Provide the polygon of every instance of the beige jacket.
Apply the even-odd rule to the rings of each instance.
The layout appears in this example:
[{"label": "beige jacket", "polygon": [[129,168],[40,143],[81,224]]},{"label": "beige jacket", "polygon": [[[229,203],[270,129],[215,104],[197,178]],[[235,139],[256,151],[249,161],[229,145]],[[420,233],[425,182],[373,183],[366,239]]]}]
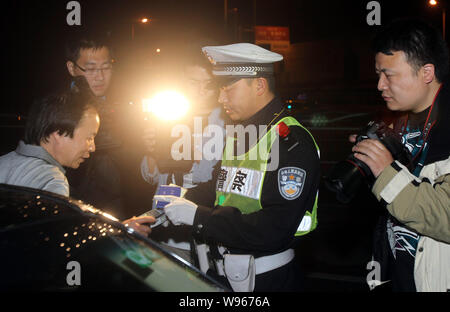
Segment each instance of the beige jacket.
[{"label": "beige jacket", "polygon": [[419,179],[410,173],[406,167],[396,161],[381,173],[373,187],[372,191],[379,201],[385,202],[389,213],[405,225],[415,230],[422,235],[419,241],[415,261],[415,280],[417,291],[450,291],[450,158],[427,165],[422,169]]}]

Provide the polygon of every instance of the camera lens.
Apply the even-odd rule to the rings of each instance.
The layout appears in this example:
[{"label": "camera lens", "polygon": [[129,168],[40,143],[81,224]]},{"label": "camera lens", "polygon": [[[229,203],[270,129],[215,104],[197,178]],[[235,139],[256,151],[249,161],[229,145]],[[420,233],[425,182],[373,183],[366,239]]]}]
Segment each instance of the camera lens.
[{"label": "camera lens", "polygon": [[350,155],[346,160],[339,162],[333,169],[330,174],[325,180],[325,184],[328,189],[336,193],[337,200],[343,203],[349,203],[362,185],[366,182],[373,180],[373,176],[371,173],[369,168],[362,162]]},{"label": "camera lens", "polygon": [[[365,163],[360,161],[351,154],[345,160],[338,163],[334,166],[329,176],[325,178],[325,186],[330,190],[336,193],[337,200],[343,203],[349,203],[356,194],[362,184],[369,186],[373,185],[375,178],[370,169]],[[371,121],[360,133],[356,139],[356,143],[360,142],[366,139],[375,139],[382,143],[389,151],[392,155],[394,159],[398,160],[403,164],[407,166],[411,165],[411,156],[409,151],[404,147],[398,134],[391,129],[383,122],[378,123]]]}]

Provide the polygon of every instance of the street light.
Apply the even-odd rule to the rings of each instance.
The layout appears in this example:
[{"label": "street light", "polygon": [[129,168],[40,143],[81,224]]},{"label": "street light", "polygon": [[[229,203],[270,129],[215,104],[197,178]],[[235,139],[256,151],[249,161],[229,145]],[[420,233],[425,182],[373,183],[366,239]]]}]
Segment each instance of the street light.
[{"label": "street light", "polygon": [[[442,10],[442,33],[444,41],[445,41],[446,35],[445,36],[446,22],[446,10],[444,1],[440,1],[441,6]],[[435,7],[438,5],[438,1],[434,0],[429,0],[429,2],[428,2],[430,6]]]},{"label": "street light", "polygon": [[[132,29],[131,27],[131,38],[133,42],[135,35],[135,21],[133,21],[131,25]],[[151,19],[144,17],[139,20],[139,23],[144,24],[150,23]]]}]

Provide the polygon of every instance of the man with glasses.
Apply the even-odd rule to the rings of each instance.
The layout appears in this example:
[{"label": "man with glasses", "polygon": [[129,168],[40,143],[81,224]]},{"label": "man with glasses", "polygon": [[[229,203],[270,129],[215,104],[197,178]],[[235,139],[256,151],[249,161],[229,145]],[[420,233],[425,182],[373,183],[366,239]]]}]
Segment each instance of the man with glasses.
[{"label": "man with glasses", "polygon": [[119,218],[126,218],[134,212],[126,211],[125,207],[133,207],[135,202],[147,202],[138,200],[146,193],[140,191],[139,185],[145,186],[139,175],[139,163],[143,153],[139,150],[141,143],[135,140],[141,136],[134,127],[139,123],[135,119],[139,117],[130,110],[128,106],[112,98],[109,91],[113,74],[113,58],[110,46],[103,36],[93,36],[84,34],[75,40],[71,39],[66,46],[66,63],[67,69],[73,80],[71,88],[80,87],[75,84],[78,76],[83,76],[87,83],[82,91],[98,98],[97,107],[102,122],[96,140],[96,154],[87,161],[76,171],[68,170],[67,175],[73,196],[106,211]]},{"label": "man with glasses", "polygon": [[112,75],[112,60],[110,50],[106,44],[92,40],[81,39],[75,46],[68,47],[66,55],[68,59],[66,65],[69,72],[72,77],[81,76],[85,77],[94,95],[100,97],[105,96],[111,81]]}]

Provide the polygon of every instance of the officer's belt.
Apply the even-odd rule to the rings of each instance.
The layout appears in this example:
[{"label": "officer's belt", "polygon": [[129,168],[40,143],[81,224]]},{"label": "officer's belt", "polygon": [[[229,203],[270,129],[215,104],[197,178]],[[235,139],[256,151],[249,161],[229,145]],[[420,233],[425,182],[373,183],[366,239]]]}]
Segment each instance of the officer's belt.
[{"label": "officer's belt", "polygon": [[[295,253],[293,249],[288,249],[284,251],[276,254],[255,258],[255,263],[256,275],[265,273],[274,270],[283,266],[289,263],[294,257]],[[217,272],[220,276],[225,276],[223,265],[223,259],[219,260],[216,260]]]}]

